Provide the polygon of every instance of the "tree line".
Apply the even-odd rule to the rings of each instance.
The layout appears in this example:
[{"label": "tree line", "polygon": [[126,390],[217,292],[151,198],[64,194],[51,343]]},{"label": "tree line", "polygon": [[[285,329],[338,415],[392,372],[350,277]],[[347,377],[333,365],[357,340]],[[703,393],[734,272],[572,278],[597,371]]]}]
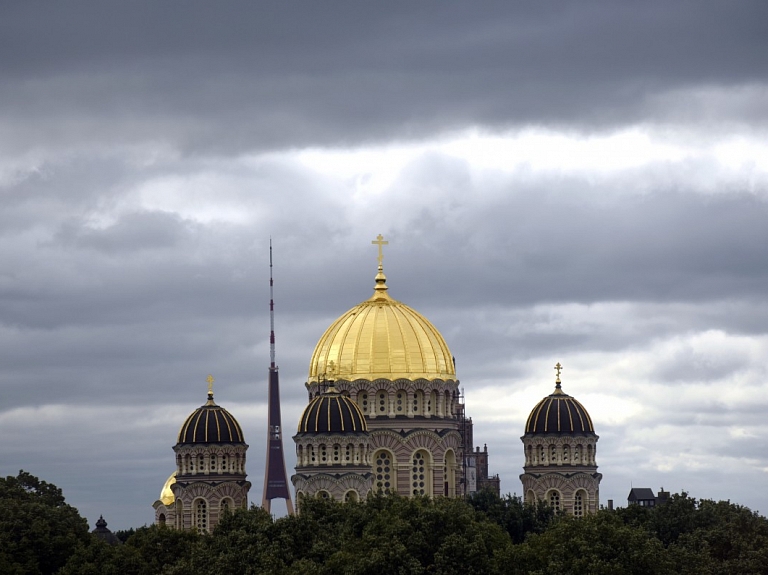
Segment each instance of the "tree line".
[{"label": "tree line", "polygon": [[152,525],[115,533],[125,544],[109,545],[91,533],[85,519],[64,498],[59,488],[22,471],[15,477],[0,478],[0,573],[11,575],[249,575],[476,574],[505,575],[544,574],[692,574],[701,575],[768,574],[768,519],[744,507],[725,501],[698,500],[685,493],[674,494],[666,504],[651,508],[637,506],[601,511],[580,519],[556,513],[542,501],[532,506],[511,495],[500,497],[485,490],[466,499],[406,497],[376,494],[360,502],[341,503],[319,499],[302,499],[300,515],[275,519],[258,507],[226,514],[212,534],[202,534]]}]

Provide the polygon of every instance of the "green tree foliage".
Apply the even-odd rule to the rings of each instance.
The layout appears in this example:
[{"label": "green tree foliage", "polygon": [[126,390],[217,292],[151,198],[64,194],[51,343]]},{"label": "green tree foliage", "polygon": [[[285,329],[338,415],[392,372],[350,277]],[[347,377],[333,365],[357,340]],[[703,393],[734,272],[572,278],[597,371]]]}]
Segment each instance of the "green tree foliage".
[{"label": "green tree foliage", "polygon": [[41,575],[53,574],[62,566],[77,547],[87,541],[90,537],[86,520],[80,516],[77,510],[66,503],[60,489],[21,470],[16,477],[0,478],[0,573],[9,574]]},{"label": "green tree foliage", "polygon": [[684,493],[672,496],[667,504],[652,508],[632,506],[614,511],[603,510],[580,519],[554,512],[544,504],[526,505],[517,497],[480,492],[467,500],[374,495],[361,502],[345,503],[308,498],[301,501],[301,514],[274,520],[267,512],[255,507],[226,514],[211,535],[154,526],[123,532],[125,544],[111,546],[89,533],[85,520],[65,502],[60,489],[21,471],[17,477],[0,478],[0,572],[4,575],[48,574],[69,575],[357,575],[373,573],[384,575],[524,574],[667,575],[768,575],[768,520],[744,507],[727,502],[699,501]]},{"label": "green tree foliage", "polygon": [[554,510],[542,500],[534,504],[524,504],[520,497],[511,495],[501,497],[492,491],[485,489],[472,494],[468,499],[468,503],[476,510],[480,512],[507,531],[514,543],[522,543],[529,533],[541,533],[545,531],[556,516]]}]

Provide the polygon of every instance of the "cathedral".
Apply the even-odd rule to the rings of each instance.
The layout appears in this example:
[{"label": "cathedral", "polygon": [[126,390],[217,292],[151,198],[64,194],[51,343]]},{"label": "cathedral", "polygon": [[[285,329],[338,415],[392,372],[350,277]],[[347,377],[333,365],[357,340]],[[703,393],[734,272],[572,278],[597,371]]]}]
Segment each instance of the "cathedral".
[{"label": "cathedral", "polygon": [[[378,270],[372,296],[341,315],[321,336],[311,356],[306,386],[308,403],[299,420],[295,436],[296,468],[291,478],[299,510],[303,497],[320,497],[344,501],[360,500],[372,492],[393,493],[403,496],[460,497],[486,488],[500,494],[500,477],[489,473],[489,449],[474,446],[472,419],[467,415],[452,355],[442,335],[424,316],[391,296],[383,268],[382,235],[372,243],[378,246]],[[235,417],[214,402],[210,375],[208,400],[184,421],[173,449],[176,454],[176,471],[170,476],[154,506],[156,523],[183,529],[212,530],[224,510],[246,506],[250,483],[246,481],[245,454],[248,447]],[[520,478],[526,503],[544,500],[555,508],[578,516],[598,510],[600,476],[595,460],[597,438],[589,414],[579,402],[562,391],[558,363],[555,391],[535,405],[526,422],[523,435],[524,471]],[[275,481],[269,470],[271,457],[277,469],[284,464],[281,427],[269,423],[267,475],[265,479],[265,502],[269,476],[271,489]],[[276,397],[279,423],[279,395],[274,357],[274,333],[273,329],[270,376],[270,414]],[[290,493],[286,484],[282,496],[291,512]]]}]

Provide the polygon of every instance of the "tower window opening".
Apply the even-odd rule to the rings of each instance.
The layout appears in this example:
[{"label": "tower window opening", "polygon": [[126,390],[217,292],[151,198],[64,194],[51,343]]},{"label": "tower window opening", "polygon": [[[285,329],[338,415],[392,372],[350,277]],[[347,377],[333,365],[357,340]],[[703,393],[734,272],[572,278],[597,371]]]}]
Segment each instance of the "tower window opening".
[{"label": "tower window opening", "polygon": [[352,456],[351,457],[352,451],[352,446],[351,444],[347,444],[345,448],[345,462],[351,462]]},{"label": "tower window opening", "polygon": [[210,455],[210,462],[209,460],[210,466],[210,470],[211,472],[215,472],[217,471],[216,464],[216,455],[211,454],[213,455]]},{"label": "tower window opening", "polygon": [[325,464],[328,460],[327,451],[327,449],[325,445],[320,445],[319,452],[320,450],[319,458],[321,463]]},{"label": "tower window opening", "polygon": [[390,454],[385,451],[380,451],[376,453],[375,457],[376,487],[377,490],[384,492],[394,491],[394,478],[392,466],[392,460]]},{"label": "tower window opening", "polygon": [[351,490],[347,492],[346,492],[344,496],[344,501],[347,502],[354,502],[358,501],[358,495],[356,491],[355,490]]},{"label": "tower window opening", "polygon": [[333,447],[333,459],[334,463],[338,463],[340,460],[340,447],[338,444],[334,444]]},{"label": "tower window opening", "polygon": [[421,451],[419,451],[414,454],[412,464],[412,473],[411,477],[412,481],[412,495],[425,495],[429,494],[428,470],[427,470],[425,454]]},{"label": "tower window opening", "polygon": [[369,405],[368,402],[368,394],[366,393],[362,393],[359,397],[359,404],[364,414],[367,414]]},{"label": "tower window opening", "polygon": [[208,517],[207,502],[202,499],[198,499],[195,505],[195,509],[196,527],[199,532],[203,533],[208,531]]},{"label": "tower window opening", "polygon": [[379,406],[379,412],[384,413],[386,412],[386,403],[387,395],[385,392],[381,392],[378,394],[379,402],[378,400]]},{"label": "tower window opening", "polygon": [[584,503],[583,496],[581,491],[576,493],[574,500],[574,504],[573,513],[575,517],[584,517]]},{"label": "tower window opening", "polygon": [[552,490],[549,495],[549,502],[551,507],[556,511],[561,511],[561,500],[560,495],[558,491]]}]

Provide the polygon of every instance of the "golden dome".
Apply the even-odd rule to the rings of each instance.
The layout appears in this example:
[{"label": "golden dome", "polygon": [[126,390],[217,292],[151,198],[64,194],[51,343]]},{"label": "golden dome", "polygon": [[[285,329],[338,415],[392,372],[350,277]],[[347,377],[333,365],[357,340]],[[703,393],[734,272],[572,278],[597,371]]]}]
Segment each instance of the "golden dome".
[{"label": "golden dome", "polygon": [[387,292],[386,280],[380,263],[373,296],[348,311],[332,323],[317,343],[310,362],[308,384],[324,379],[353,381],[357,379],[373,380],[378,379],[455,379],[455,370],[451,353],[445,341],[437,329],[423,316],[408,306],[391,298]]},{"label": "golden dome", "polygon": [[169,477],[165,483],[161,491],[160,497],[160,501],[167,507],[173,504],[175,500],[175,497],[172,490],[171,491],[171,486],[176,483],[176,471],[174,471]]}]

